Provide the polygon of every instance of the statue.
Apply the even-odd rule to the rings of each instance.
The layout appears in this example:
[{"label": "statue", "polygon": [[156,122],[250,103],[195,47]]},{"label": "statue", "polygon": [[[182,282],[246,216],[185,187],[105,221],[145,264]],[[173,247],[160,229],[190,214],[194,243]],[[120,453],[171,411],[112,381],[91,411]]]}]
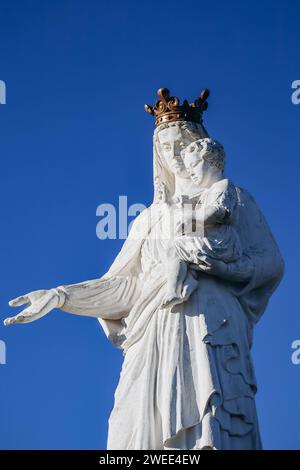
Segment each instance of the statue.
[{"label": "statue", "polygon": [[108,272],[98,279],[29,293],[10,301],[12,307],[30,304],[17,315],[5,320],[6,325],[31,322],[40,318],[56,308],[75,314],[97,317],[110,341],[123,350],[124,360],[115,396],[115,403],[109,419],[108,449],[172,450],[215,449],[258,449],[262,447],[255,403],[256,383],[251,354],[253,328],[265,310],[269,299],[282,278],[284,267],[282,258],[265,219],[251,195],[224,176],[225,152],[221,144],[210,138],[203,125],[202,116],[207,107],[208,90],[204,90],[192,104],[171,96],[164,87],[158,91],[159,99],[153,107],[145,105],[146,111],[155,116],[154,149],[154,202],[135,219],[127,239]]}]

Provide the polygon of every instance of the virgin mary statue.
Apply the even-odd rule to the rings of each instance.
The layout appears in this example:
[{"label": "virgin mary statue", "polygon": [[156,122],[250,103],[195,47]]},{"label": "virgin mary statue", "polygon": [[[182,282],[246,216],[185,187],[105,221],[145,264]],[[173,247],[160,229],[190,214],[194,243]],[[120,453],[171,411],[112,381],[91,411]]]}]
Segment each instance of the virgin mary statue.
[{"label": "virgin mary statue", "polygon": [[253,327],[265,311],[269,299],[281,279],[283,272],[282,258],[265,219],[251,195],[239,186],[233,185],[238,215],[233,222],[241,247],[241,255],[231,263],[205,254],[189,263],[181,286],[183,300],[162,308],[170,273],[167,269],[171,214],[185,201],[204,198],[208,191],[215,196],[215,203],[218,210],[223,208],[224,200],[220,191],[220,183],[225,179],[222,166],[212,156],[199,163],[197,185],[182,160],[182,150],[194,142],[210,139],[202,123],[202,114],[207,106],[208,91],[204,90],[191,105],[185,100],[181,105],[176,97],[170,97],[168,89],[159,89],[158,94],[160,98],[153,108],[147,105],[145,109],[157,119],[154,135],[154,202],[135,219],[127,239],[108,272],[98,279],[29,293],[10,301],[11,306],[29,305],[17,315],[5,320],[5,324],[30,322],[40,318],[54,308],[75,314],[97,317],[111,343],[123,350],[124,360],[115,396],[114,407],[109,418],[108,449],[172,450],[201,449],[262,449],[255,400],[257,387],[251,356]]}]

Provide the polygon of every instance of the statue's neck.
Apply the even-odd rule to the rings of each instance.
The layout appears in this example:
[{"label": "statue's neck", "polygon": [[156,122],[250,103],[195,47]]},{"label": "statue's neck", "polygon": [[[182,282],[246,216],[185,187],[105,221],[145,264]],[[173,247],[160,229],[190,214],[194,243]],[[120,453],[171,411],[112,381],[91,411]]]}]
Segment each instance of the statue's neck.
[{"label": "statue's neck", "polygon": [[175,182],[175,189],[174,198],[179,197],[184,195],[187,196],[192,197],[198,194],[203,189],[207,189],[212,186],[215,182],[222,180],[224,176],[221,174],[212,174],[204,180],[200,186],[195,184],[188,178],[180,178],[176,175]]}]

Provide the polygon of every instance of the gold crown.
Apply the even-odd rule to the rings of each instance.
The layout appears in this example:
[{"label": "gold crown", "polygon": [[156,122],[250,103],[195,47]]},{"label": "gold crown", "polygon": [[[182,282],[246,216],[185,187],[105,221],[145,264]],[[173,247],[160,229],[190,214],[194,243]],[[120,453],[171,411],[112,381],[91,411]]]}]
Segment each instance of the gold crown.
[{"label": "gold crown", "polygon": [[166,88],[160,88],[157,93],[160,99],[156,101],[153,107],[152,107],[145,103],[145,110],[151,115],[155,116],[155,125],[158,126],[163,123],[177,121],[190,121],[200,123],[202,122],[202,114],[208,107],[207,99],[209,95],[209,90],[205,89],[201,91],[199,97],[195,99],[193,103],[189,104],[185,98],[181,106],[178,97],[170,96],[170,91]]}]

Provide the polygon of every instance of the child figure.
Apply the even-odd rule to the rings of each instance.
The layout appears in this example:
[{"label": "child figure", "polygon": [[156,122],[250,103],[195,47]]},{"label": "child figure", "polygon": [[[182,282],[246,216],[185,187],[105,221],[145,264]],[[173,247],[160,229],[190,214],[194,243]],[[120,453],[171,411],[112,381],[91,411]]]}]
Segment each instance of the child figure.
[{"label": "child figure", "polygon": [[172,306],[185,300],[185,294],[182,290],[184,280],[186,276],[188,264],[200,264],[203,255],[230,263],[236,261],[241,255],[241,247],[238,235],[233,225],[237,219],[238,201],[235,187],[231,181],[223,177],[225,153],[222,145],[208,137],[194,142],[181,151],[181,155],[186,169],[193,182],[199,186],[199,194],[190,198],[184,196],[180,204],[179,217],[175,218],[175,224],[174,237],[168,246],[166,263],[168,272],[167,287],[167,292],[162,303],[163,308]]}]

